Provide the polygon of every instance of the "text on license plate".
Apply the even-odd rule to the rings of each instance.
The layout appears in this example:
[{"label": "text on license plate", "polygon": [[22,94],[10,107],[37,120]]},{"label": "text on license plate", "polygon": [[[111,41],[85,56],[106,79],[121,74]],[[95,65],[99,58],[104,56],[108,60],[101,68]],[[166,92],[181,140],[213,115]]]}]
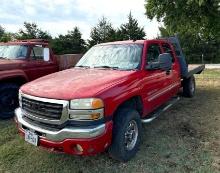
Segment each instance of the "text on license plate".
[{"label": "text on license plate", "polygon": [[32,144],[36,146],[38,145],[38,141],[39,139],[38,135],[35,134],[35,133],[28,130],[25,130],[25,141],[27,141],[27,142]]}]

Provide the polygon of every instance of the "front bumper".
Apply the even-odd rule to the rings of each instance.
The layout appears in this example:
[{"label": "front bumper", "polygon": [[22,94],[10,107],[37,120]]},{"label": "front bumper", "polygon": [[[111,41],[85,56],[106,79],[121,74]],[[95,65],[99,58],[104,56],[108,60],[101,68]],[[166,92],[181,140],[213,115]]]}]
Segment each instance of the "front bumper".
[{"label": "front bumper", "polygon": [[[23,136],[24,134],[25,129],[28,129],[35,132],[35,133],[39,135],[39,145],[44,147],[49,148],[55,151],[59,151],[64,152],[71,154],[86,155],[95,154],[103,151],[110,145],[112,136],[112,121],[90,128],[71,127],[67,127],[57,131],[53,131],[41,128],[33,125],[24,120],[22,113],[22,110],[19,108],[15,110],[15,120],[17,124],[19,131]],[[76,149],[76,145],[80,145],[84,151],[80,151]]]}]

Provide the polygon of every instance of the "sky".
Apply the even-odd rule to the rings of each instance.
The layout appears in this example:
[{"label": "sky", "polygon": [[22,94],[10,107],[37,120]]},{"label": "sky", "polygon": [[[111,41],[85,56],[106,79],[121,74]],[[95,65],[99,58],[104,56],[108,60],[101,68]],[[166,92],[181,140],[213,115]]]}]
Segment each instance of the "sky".
[{"label": "sky", "polygon": [[82,35],[84,39],[89,39],[91,28],[95,26],[100,18],[104,16],[112,23],[115,28],[119,27],[123,23],[127,23],[127,16],[131,10],[133,16],[138,20],[140,26],[144,27],[145,31],[147,34],[147,38],[153,38],[157,36],[158,32],[158,28],[161,24],[155,20],[151,21],[144,15],[145,11],[144,5],[146,0],[35,0],[1,0],[0,13],[0,25],[8,31],[12,32],[16,32],[23,27],[24,21],[36,23],[41,29],[49,32],[54,38],[60,34],[66,34],[68,30],[72,30],[76,25],[81,29]]}]

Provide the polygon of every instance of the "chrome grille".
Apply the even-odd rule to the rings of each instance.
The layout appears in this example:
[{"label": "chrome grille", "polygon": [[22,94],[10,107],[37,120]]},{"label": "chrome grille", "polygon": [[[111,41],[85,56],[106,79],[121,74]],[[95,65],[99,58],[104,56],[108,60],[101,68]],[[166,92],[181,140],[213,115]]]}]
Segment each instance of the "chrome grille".
[{"label": "chrome grille", "polygon": [[44,102],[36,100],[31,99],[29,98],[23,97],[21,98],[22,104],[22,109],[28,114],[30,114],[36,117],[44,119],[55,120],[59,120],[61,117],[63,109],[63,105],[62,104],[54,103]]}]

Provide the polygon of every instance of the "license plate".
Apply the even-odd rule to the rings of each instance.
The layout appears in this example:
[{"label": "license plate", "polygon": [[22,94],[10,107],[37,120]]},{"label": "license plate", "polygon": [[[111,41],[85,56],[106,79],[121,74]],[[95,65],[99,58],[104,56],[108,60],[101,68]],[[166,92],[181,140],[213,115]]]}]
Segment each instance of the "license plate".
[{"label": "license plate", "polygon": [[25,133],[25,141],[27,141],[27,142],[36,146],[38,145],[38,139],[39,139],[38,135],[35,134],[35,133],[28,130],[26,130]]}]

